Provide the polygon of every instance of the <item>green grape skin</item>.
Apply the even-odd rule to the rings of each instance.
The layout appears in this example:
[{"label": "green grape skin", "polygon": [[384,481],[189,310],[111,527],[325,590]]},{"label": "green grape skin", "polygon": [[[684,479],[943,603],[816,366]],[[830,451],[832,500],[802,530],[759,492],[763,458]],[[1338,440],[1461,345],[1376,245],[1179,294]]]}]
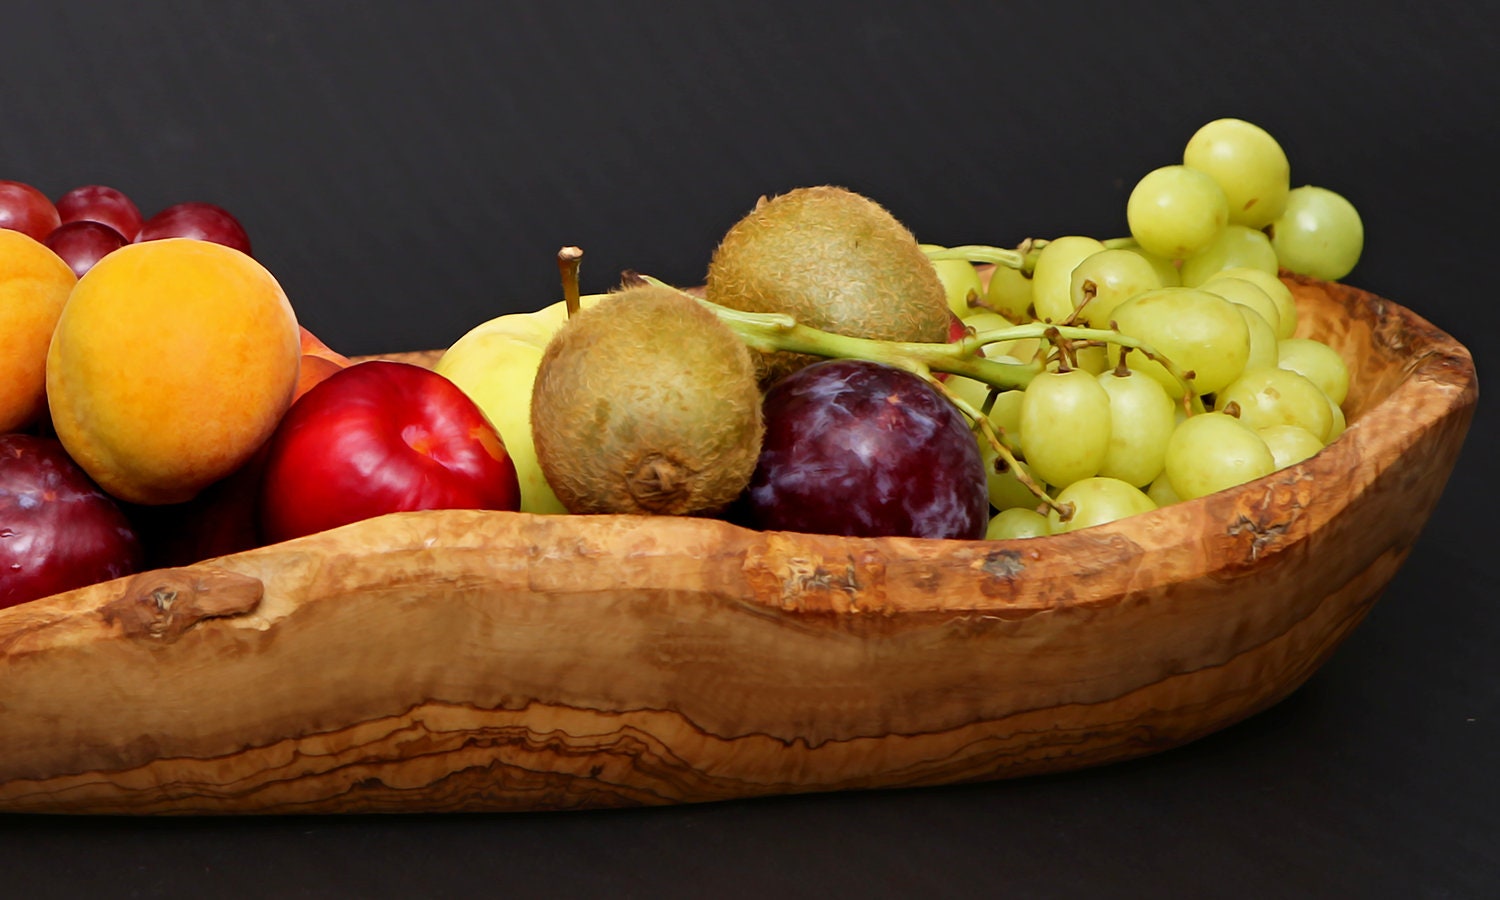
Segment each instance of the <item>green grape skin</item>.
[{"label": "green grape skin", "polygon": [[1004,463],[990,444],[980,437],[980,451],[987,475],[987,491],[992,508],[1001,511],[1013,508],[1034,508],[1041,502],[1039,497],[1030,490],[1017,474],[1016,469],[1029,478],[1034,478],[1032,471],[1023,461],[1018,460],[1015,468]]},{"label": "green grape skin", "polygon": [[1009,317],[1017,322],[1033,321],[1033,280],[1030,274],[1007,266],[996,266],[992,271],[984,295],[985,303],[991,309]]},{"label": "green grape skin", "polygon": [[1335,405],[1341,405],[1347,397],[1350,380],[1350,374],[1346,363],[1336,350],[1320,341],[1309,338],[1287,338],[1278,343],[1278,366],[1300,373],[1319,387]]},{"label": "green grape skin", "polygon": [[1245,367],[1245,372],[1258,368],[1276,366],[1279,358],[1278,351],[1279,344],[1274,330],[1258,312],[1244,305],[1236,305],[1238,310],[1244,319],[1250,336],[1250,352]]},{"label": "green grape skin", "polygon": [[1050,485],[1061,487],[1097,473],[1107,454],[1111,427],[1109,397],[1094,375],[1078,368],[1063,372],[1044,372],[1036,375],[1023,392],[1020,414],[1020,429],[1025,439],[1026,460],[1033,474]]},{"label": "green grape skin", "polygon": [[1171,482],[1164,470],[1157,478],[1152,481],[1146,492],[1148,497],[1160,508],[1172,505],[1181,502],[1182,498],[1178,496],[1172,487]]},{"label": "green grape skin", "polygon": [[1182,280],[1179,267],[1173,260],[1148,252],[1132,238],[1128,238],[1116,247],[1137,254],[1151,264],[1161,282],[1162,287],[1182,286]]},{"label": "green grape skin", "polygon": [[1241,267],[1256,268],[1274,276],[1278,270],[1278,260],[1269,238],[1262,232],[1235,223],[1225,227],[1210,245],[1182,262],[1180,270],[1181,283],[1186,286],[1200,285],[1225,269]]},{"label": "green grape skin", "polygon": [[[1070,282],[1070,297],[1073,308],[1082,310],[1081,319],[1091,327],[1108,329],[1114,309],[1121,303],[1137,295],[1163,286],[1155,266],[1146,257],[1127,249],[1104,249],[1087,257],[1073,269]],[[1093,290],[1093,297],[1085,303],[1088,290]]]},{"label": "green grape skin", "polygon": [[1225,193],[1228,202],[1229,222],[1255,229],[1263,228],[1278,218],[1287,204],[1290,184],[1289,161],[1279,143],[1265,130],[1249,122],[1233,118],[1221,118],[1205,124],[1188,141],[1183,154],[1184,164],[1211,176]]},{"label": "green grape skin", "polygon": [[1228,202],[1223,191],[1208,174],[1181,165],[1161,167],[1148,173],[1136,184],[1128,198],[1126,212],[1130,233],[1139,245],[1151,253],[1169,259],[1180,260],[1191,256],[1209,245],[1228,222]]},{"label": "green grape skin", "polygon": [[1219,272],[1214,278],[1233,277],[1248,281],[1261,288],[1276,305],[1278,312],[1278,317],[1275,327],[1279,339],[1289,338],[1295,335],[1298,322],[1298,313],[1294,296],[1289,286],[1277,275],[1267,273],[1261,270],[1248,267],[1236,267]]},{"label": "green grape skin", "polygon": [[1191,500],[1254,480],[1275,471],[1274,457],[1262,438],[1252,429],[1236,418],[1221,412],[1210,412],[1189,417],[1176,428],[1168,444],[1164,469],[1174,492],[1183,500]]},{"label": "green grape skin", "polygon": [[[1017,390],[998,392],[986,417],[1003,434],[1007,444],[1016,453],[1020,453],[1019,411],[1022,391]],[[945,388],[977,410],[982,410],[990,392],[989,384],[960,376],[952,376],[944,384]],[[987,441],[980,435],[981,448],[987,446]]]},{"label": "green grape skin", "polygon": [[[1193,372],[1192,383],[1198,394],[1214,393],[1238,378],[1250,354],[1249,329],[1233,304],[1219,296],[1198,289],[1177,287],[1147,292],[1123,303],[1114,310],[1114,319],[1122,333],[1143,341],[1168,359],[1184,374]],[[1166,368],[1138,351],[1127,355],[1127,366],[1155,377],[1175,400],[1183,395],[1183,386]]]},{"label": "green grape skin", "polygon": [[1077,481],[1060,491],[1055,499],[1060,507],[1071,510],[1071,516],[1064,522],[1057,509],[1050,509],[1047,516],[1050,533],[1057,534],[1071,532],[1121,519],[1157,508],[1156,504],[1140,489],[1124,481],[1115,478],[1095,476]]},{"label": "green grape skin", "polygon": [[1050,527],[1046,517],[1032,509],[1010,508],[1001,511],[991,518],[985,536],[987,540],[1025,539],[1050,535]]},{"label": "green grape skin", "polygon": [[1105,249],[1102,242],[1094,238],[1077,235],[1070,235],[1054,239],[1046,243],[1039,252],[1032,272],[1032,303],[1037,320],[1061,323],[1072,315],[1074,306],[1070,289],[1072,274],[1075,268],[1088,257]]},{"label": "green grape skin", "polygon": [[1149,485],[1162,471],[1167,443],[1176,425],[1176,405],[1154,378],[1129,371],[1122,375],[1112,370],[1098,376],[1099,382],[1109,396],[1111,428],[1109,448],[1097,475],[1119,480],[1134,486]]},{"label": "green grape skin", "polygon": [[1263,320],[1272,326],[1273,334],[1279,329],[1280,317],[1280,308],[1260,286],[1243,278],[1230,276],[1212,278],[1200,285],[1199,289],[1215,294],[1233,303],[1247,307],[1260,314]]},{"label": "green grape skin", "polygon": [[[971,291],[976,298],[985,297],[985,289],[977,270],[972,263],[961,259],[940,259],[931,261],[943,286],[950,311],[962,318],[967,318],[981,308],[969,304],[969,296]],[[920,245],[924,251],[942,249],[936,245],[925,245]]]},{"label": "green grape skin", "polygon": [[1347,427],[1347,420],[1341,405],[1328,398],[1332,423],[1325,444],[1331,443],[1344,433]]},{"label": "green grape skin", "polygon": [[1078,368],[1091,374],[1098,375],[1111,368],[1109,348],[1103,345],[1095,346],[1090,345],[1077,348],[1074,354]]},{"label": "green grape skin", "polygon": [[1291,271],[1329,281],[1337,281],[1347,276],[1357,263],[1363,250],[1364,234],[1362,220],[1353,204],[1336,192],[1318,186],[1306,185],[1290,191],[1284,213],[1269,225],[1271,242],[1281,266]]},{"label": "green grape skin", "polygon": [[1309,458],[1316,454],[1324,447],[1324,443],[1306,429],[1295,425],[1276,425],[1256,430],[1270,450],[1277,470],[1283,469]]},{"label": "green grape skin", "polygon": [[1231,403],[1238,407],[1238,417],[1247,427],[1257,430],[1275,425],[1290,424],[1305,428],[1325,444],[1333,426],[1330,399],[1315,384],[1296,372],[1278,367],[1263,367],[1247,371],[1237,380],[1216,395],[1216,410],[1228,410]]}]

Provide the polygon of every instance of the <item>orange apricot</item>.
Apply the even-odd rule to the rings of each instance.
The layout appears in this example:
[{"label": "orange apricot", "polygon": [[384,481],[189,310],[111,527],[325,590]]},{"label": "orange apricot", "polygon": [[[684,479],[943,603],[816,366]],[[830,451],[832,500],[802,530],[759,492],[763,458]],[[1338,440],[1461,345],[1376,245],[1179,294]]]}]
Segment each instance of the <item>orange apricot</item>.
[{"label": "orange apricot", "polygon": [[15,230],[0,229],[0,434],[16,431],[29,425],[41,416],[45,409],[45,364],[52,333],[76,280],[71,268],[49,248],[27,235]]},{"label": "orange apricot", "polygon": [[67,451],[109,494],[139,504],[180,503],[244,465],[273,431],[294,396],[302,354],[299,327],[287,297],[271,273],[248,255],[215,243],[177,237],[128,245],[104,257],[79,280],[59,319],[47,359],[47,390],[54,426]]}]

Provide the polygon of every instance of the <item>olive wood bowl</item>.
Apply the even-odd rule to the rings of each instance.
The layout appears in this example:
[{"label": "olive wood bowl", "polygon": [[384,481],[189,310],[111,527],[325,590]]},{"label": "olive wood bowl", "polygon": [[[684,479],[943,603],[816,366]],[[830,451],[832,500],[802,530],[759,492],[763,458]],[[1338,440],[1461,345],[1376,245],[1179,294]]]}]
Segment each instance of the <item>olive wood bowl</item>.
[{"label": "olive wood bowl", "polygon": [[182,568],[152,571],[0,610],[0,810],[60,813],[338,813],[557,809],[683,803],[786,793],[944,784],[1055,772],[1132,758],[1184,744],[1267,708],[1301,685],[1360,621],[1412,548],[1455,463],[1477,400],[1476,375],[1467,349],[1408,309],[1350,286],[1293,278],[1303,333],[1338,348],[1352,370],[1348,431],[1312,459],[1234,489],[1069,535],[1001,542],[850,538],[753,531],[715,520],[452,511],[396,514]]}]

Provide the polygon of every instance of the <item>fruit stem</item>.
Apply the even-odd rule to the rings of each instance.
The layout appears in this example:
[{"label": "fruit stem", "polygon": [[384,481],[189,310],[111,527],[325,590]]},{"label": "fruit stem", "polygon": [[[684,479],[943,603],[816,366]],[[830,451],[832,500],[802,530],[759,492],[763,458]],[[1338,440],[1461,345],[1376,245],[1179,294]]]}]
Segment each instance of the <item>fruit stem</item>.
[{"label": "fruit stem", "polygon": [[939,380],[928,375],[925,379],[971,420],[989,445],[1006,464],[1019,482],[1043,504],[1063,515],[1063,507],[1058,505],[1057,501],[1047,494],[1043,486],[1030,477],[1025,468],[1020,465],[1012,450],[1004,440],[1002,430],[997,428],[989,418],[987,412],[977,410],[967,401],[949,389]]},{"label": "fruit stem", "polygon": [[579,275],[583,253],[580,247],[566,246],[558,250],[557,259],[567,313],[570,319],[579,312],[581,303],[580,298],[581,294]]},{"label": "fruit stem", "polygon": [[[1050,241],[1044,239],[1028,238],[1014,249],[985,245],[963,245],[951,247],[936,247],[924,250],[930,261],[960,259],[975,263],[985,263],[1017,269],[1028,274],[1034,271],[1036,261],[1041,251]],[[1102,242],[1106,249],[1132,248],[1138,246],[1133,237],[1108,238]]]}]

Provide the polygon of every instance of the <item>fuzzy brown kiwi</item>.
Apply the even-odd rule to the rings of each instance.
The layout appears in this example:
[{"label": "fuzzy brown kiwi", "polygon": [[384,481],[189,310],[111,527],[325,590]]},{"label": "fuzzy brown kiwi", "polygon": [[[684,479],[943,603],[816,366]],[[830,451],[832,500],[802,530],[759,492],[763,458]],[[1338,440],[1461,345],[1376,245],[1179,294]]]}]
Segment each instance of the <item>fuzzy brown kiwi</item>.
[{"label": "fuzzy brown kiwi", "polygon": [[[786,313],[812,327],[841,334],[878,340],[943,342],[948,338],[949,314],[942,282],[911,232],[886,209],[868,198],[838,186],[799,188],[763,202],[728,230],[712,257],[706,281],[706,298],[714,303],[746,311]],[[756,356],[763,385],[815,360],[811,357],[781,353]]]},{"label": "fuzzy brown kiwi", "polygon": [[540,467],[562,504],[572,513],[712,514],[728,506],[747,486],[759,454],[763,430],[759,390],[750,351],[739,338],[696,301],[667,287],[645,286],[623,290],[574,315],[548,344],[538,368],[531,406],[533,436]]}]

